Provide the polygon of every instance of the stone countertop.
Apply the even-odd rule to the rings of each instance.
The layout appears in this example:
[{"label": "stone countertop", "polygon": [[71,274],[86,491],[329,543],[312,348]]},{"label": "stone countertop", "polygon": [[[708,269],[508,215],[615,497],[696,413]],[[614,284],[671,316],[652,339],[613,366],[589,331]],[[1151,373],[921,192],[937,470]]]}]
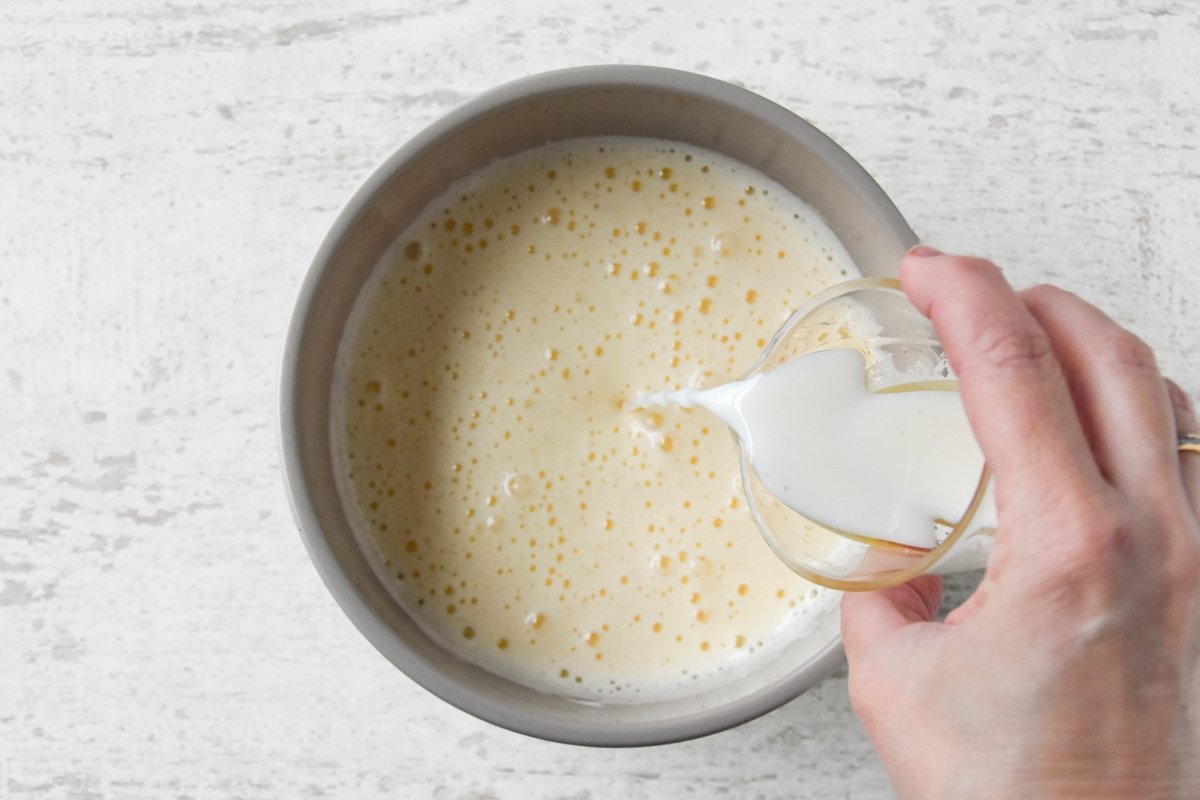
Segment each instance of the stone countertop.
[{"label": "stone countertop", "polygon": [[1097,303],[1156,347],[1165,372],[1200,395],[1200,135],[1200,14],[1192,2],[812,2],[563,3],[247,0],[242,3],[7,0],[0,12],[0,601],[0,795],[10,798],[603,798],[607,797],[876,798],[889,796],[885,778],[846,701],[845,671],[763,719],[703,740],[643,750],[591,750],[526,739],[475,720],[426,694],[376,653],[340,612],[307,560],[286,506],[276,445],[276,370],[290,307],[308,262],[340,206],[372,168],[400,143],[462,100],[503,81],[552,68],[591,63],[647,63],[693,70],[744,85],[799,113],[835,138],[878,179],[923,238],[944,248],[981,253],[1006,266],[1014,283],[1058,282]]}]

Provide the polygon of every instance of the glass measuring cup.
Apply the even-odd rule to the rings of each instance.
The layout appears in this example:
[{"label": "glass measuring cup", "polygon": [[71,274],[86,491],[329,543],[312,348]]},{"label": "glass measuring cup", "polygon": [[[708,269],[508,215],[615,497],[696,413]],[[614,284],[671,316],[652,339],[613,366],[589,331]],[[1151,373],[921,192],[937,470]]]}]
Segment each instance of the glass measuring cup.
[{"label": "glass measuring cup", "polygon": [[[769,546],[792,570],[815,583],[841,590],[868,590],[897,585],[925,572],[952,572],[984,566],[991,548],[993,527],[975,520],[994,517],[990,476],[984,465],[973,495],[957,520],[934,519],[937,545],[927,549],[831,528],[807,517],[782,503],[758,480],[745,445],[735,436],[744,490],[752,516]],[[931,323],[912,306],[894,278],[869,278],[844,282],[812,297],[787,320],[743,378],[749,378],[804,355],[837,348],[855,349],[865,358],[867,388],[874,392],[934,390],[957,391],[957,382]]]}]

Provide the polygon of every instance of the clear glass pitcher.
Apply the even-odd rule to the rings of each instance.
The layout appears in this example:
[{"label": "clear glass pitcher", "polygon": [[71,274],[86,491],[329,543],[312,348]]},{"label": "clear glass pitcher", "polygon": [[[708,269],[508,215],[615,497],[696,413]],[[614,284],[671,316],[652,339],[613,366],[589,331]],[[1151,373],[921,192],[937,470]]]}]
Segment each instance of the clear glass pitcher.
[{"label": "clear glass pitcher", "polygon": [[[868,590],[897,585],[925,572],[954,572],[983,566],[991,549],[993,527],[975,523],[976,517],[994,517],[994,511],[980,514],[981,509],[993,507],[989,472],[984,465],[973,496],[957,520],[934,520],[937,545],[931,548],[916,547],[827,527],[786,506],[766,489],[754,472],[745,446],[736,438],[746,499],[756,524],[772,549],[792,570],[815,583],[841,590]],[[838,348],[856,349],[865,358],[867,388],[872,391],[957,390],[957,382],[931,323],[912,306],[895,279],[869,278],[844,282],[814,296],[788,319],[744,378],[770,370],[802,355]]]}]

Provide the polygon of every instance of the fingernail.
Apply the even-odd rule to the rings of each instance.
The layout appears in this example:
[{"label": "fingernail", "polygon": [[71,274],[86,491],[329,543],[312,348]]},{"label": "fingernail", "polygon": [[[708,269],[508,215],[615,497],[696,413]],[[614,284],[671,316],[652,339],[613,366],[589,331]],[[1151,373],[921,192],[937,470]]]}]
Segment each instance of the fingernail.
[{"label": "fingernail", "polygon": [[943,255],[943,253],[935,248],[923,244],[915,246],[908,251],[906,255],[916,257],[931,257]]}]

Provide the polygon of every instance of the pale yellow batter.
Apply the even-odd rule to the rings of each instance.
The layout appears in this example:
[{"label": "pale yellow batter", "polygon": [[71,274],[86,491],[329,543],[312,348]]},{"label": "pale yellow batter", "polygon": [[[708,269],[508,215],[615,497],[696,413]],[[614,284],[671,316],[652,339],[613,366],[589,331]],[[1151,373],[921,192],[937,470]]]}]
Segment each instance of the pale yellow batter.
[{"label": "pale yellow batter", "polygon": [[379,552],[379,570],[428,632],[476,663],[533,687],[609,702],[666,696],[747,669],[782,638],[803,633],[805,615],[834,600],[785,568],[762,541],[742,499],[731,435],[706,413],[632,409],[637,392],[732,380],[745,372],[782,320],[810,294],[858,272],[838,241],[811,210],[762,175],[715,153],[671,142],[611,137],[555,143],[500,162],[444,194],[400,237],[360,299],[341,353],[334,428],[346,461],[341,491]]}]

